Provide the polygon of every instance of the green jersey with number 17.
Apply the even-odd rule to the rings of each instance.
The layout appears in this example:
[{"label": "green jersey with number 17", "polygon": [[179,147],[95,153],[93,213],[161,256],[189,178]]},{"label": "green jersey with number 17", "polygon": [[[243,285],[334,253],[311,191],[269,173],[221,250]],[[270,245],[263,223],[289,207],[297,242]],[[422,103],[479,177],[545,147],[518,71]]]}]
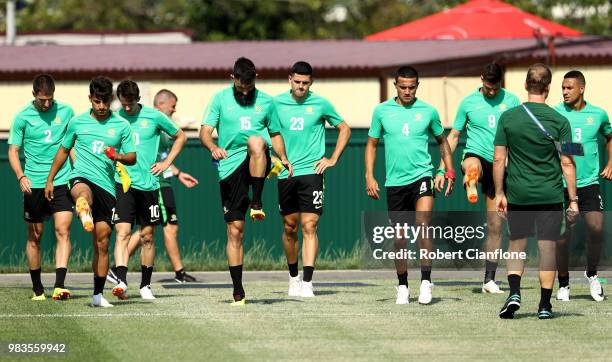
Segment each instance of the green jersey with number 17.
[{"label": "green jersey with number 17", "polygon": [[[44,188],[54,158],[60,146],[68,124],[74,113],[70,106],[55,101],[47,111],[39,112],[32,103],[23,108],[15,117],[10,130],[8,144],[23,147],[25,158],[25,174],[31,182],[33,188]],[[58,172],[53,181],[54,186],[67,184],[69,174],[71,169],[70,162],[66,162]]]},{"label": "green jersey with number 17", "polygon": [[253,104],[244,107],[235,100],[233,92],[233,85],[217,93],[206,109],[202,124],[216,128],[218,133],[218,146],[227,151],[227,158],[220,160],[218,170],[219,180],[223,180],[232,174],[247,157],[247,144],[249,136],[262,136],[270,147],[271,144],[269,134],[280,132],[278,123],[272,121],[273,103],[272,97],[256,89],[255,99]]}]

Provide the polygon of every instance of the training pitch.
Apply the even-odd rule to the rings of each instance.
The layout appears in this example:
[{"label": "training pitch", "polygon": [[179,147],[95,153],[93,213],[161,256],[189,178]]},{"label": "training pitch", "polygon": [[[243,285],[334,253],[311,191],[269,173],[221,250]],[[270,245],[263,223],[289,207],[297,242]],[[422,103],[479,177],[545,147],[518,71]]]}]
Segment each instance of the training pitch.
[{"label": "training pitch", "polygon": [[[612,302],[607,299],[599,304],[591,300],[586,282],[578,271],[571,274],[571,302],[559,302],[553,299],[554,320],[537,320],[536,313],[540,290],[535,272],[529,272],[523,282],[523,303],[514,320],[502,320],[496,315],[508,294],[486,295],[480,293],[480,272],[433,271],[434,297],[431,304],[425,306],[417,304],[418,291],[417,270],[410,273],[411,296],[409,305],[395,305],[395,279],[393,271],[319,271],[315,273],[315,299],[290,298],[286,295],[287,279],[285,272],[247,272],[244,279],[248,305],[241,307],[230,307],[231,290],[228,272],[193,273],[202,283],[176,284],[169,273],[155,273],[152,286],[157,300],[145,303],[138,295],[139,274],[130,273],[129,301],[117,301],[106,284],[105,295],[115,308],[90,308],[92,282],[91,274],[69,274],[66,285],[74,293],[70,301],[54,301],[49,297],[54,276],[46,273],[43,278],[48,298],[42,302],[30,301],[31,292],[28,274],[0,275],[0,359],[37,360],[229,360],[343,360],[359,361],[415,359],[424,360],[548,360],[559,357],[565,360],[608,359],[612,352],[608,339],[612,332]],[[46,354],[7,353],[7,343],[62,343],[67,345],[66,353]],[[503,271],[499,271],[502,288],[508,290]],[[609,270],[599,276],[610,278]],[[612,292],[605,283],[604,291]]]}]

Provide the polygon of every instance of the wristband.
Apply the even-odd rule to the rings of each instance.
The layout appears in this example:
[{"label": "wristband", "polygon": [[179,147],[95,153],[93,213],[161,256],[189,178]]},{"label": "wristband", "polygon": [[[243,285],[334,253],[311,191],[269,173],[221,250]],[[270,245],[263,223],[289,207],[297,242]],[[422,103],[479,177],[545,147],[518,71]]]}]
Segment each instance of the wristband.
[{"label": "wristband", "polygon": [[448,170],[444,175],[445,178],[450,179],[454,181],[456,178],[456,176],[454,170]]},{"label": "wristband", "polygon": [[436,173],[436,175],[444,175],[446,171],[445,169],[441,168],[439,168]]},{"label": "wristband", "polygon": [[22,174],[22,176],[18,178],[18,182],[20,182],[22,178],[26,177],[25,173],[23,176]]},{"label": "wristband", "polygon": [[182,172],[180,169],[176,175],[177,178],[181,173]]}]

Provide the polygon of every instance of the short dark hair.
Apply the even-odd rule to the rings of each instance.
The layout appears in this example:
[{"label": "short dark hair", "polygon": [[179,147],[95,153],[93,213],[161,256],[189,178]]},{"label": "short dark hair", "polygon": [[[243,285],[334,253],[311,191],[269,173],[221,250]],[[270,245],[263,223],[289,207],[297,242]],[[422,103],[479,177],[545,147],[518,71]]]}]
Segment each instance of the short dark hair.
[{"label": "short dark hair", "polygon": [[128,101],[132,101],[138,99],[139,95],[139,88],[136,82],[129,80],[122,80],[117,87],[117,96],[125,98]]},{"label": "short dark hair", "polygon": [[586,85],[586,80],[582,72],[581,72],[577,70],[571,70],[564,75],[564,79],[572,78],[577,80],[581,85]]},{"label": "short dark hair", "polygon": [[411,66],[403,66],[399,68],[395,71],[394,77],[396,82],[400,77],[405,78],[416,78],[417,83],[419,79],[417,70]]},{"label": "short dark hair", "polygon": [[48,74],[39,74],[34,77],[33,82],[33,90],[35,94],[37,94],[42,91],[45,94],[50,94],[54,93],[55,89],[55,84],[54,80],[52,76]]},{"label": "short dark hair", "polygon": [[95,97],[100,99],[104,102],[107,103],[112,100],[113,90],[113,86],[112,82],[108,77],[102,76],[97,76],[91,80],[89,88],[90,90],[90,96]]},{"label": "short dark hair", "polygon": [[552,73],[550,69],[544,64],[540,63],[532,64],[528,69],[527,75],[526,77],[527,91],[536,94],[542,94],[550,84],[552,79]]},{"label": "short dark hair", "polygon": [[502,66],[496,63],[491,63],[486,65],[482,74],[482,77],[485,81],[496,84],[501,82],[504,74]]},{"label": "short dark hair", "polygon": [[254,63],[250,59],[243,57],[239,57],[235,62],[233,69],[233,73],[234,79],[238,80],[242,83],[246,85],[247,84],[252,84],[256,77],[256,71]]},{"label": "short dark hair", "polygon": [[160,105],[159,104],[168,99],[173,99],[178,102],[178,98],[175,93],[167,89],[160,89],[162,90],[158,91],[154,97],[154,102],[153,100],[154,106]]},{"label": "short dark hair", "polygon": [[298,61],[291,67],[290,71],[290,75],[295,74],[312,76],[313,74],[313,70],[312,66],[308,63],[304,61]]}]

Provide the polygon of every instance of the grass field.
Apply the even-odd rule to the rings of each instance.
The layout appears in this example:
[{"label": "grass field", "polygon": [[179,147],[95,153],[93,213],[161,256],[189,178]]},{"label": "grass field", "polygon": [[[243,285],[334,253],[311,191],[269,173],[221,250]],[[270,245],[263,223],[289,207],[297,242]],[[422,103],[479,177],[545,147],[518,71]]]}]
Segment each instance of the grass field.
[{"label": "grass field", "polygon": [[[105,294],[116,307],[104,309],[89,307],[91,288],[88,274],[69,284],[75,294],[73,300],[62,302],[31,302],[28,277],[0,276],[0,342],[67,342],[69,352],[56,358],[63,360],[340,360],[360,361],[413,359],[426,360],[549,360],[561,357],[565,360],[605,360],[611,355],[612,349],[608,341],[612,331],[612,305],[608,300],[598,303],[591,301],[586,283],[572,275],[572,301],[565,303],[553,301],[556,319],[541,322],[535,315],[539,294],[537,279],[529,276],[523,283],[523,305],[515,320],[500,320],[496,315],[507,295],[484,295],[479,292],[480,280],[473,272],[469,279],[457,278],[457,271],[435,278],[434,298],[431,305],[424,306],[417,304],[418,282],[411,279],[411,304],[403,306],[395,305],[394,281],[392,272],[319,272],[316,285],[317,297],[311,300],[287,298],[285,273],[246,274],[247,307],[230,307],[231,290],[226,273],[199,274],[205,282],[181,285],[168,281],[154,283],[153,287],[158,299],[150,304],[137,297],[138,274],[130,274],[130,300],[121,302],[115,300],[108,290]],[[8,358],[49,360],[50,356],[14,356],[0,351],[0,360]]]}]

